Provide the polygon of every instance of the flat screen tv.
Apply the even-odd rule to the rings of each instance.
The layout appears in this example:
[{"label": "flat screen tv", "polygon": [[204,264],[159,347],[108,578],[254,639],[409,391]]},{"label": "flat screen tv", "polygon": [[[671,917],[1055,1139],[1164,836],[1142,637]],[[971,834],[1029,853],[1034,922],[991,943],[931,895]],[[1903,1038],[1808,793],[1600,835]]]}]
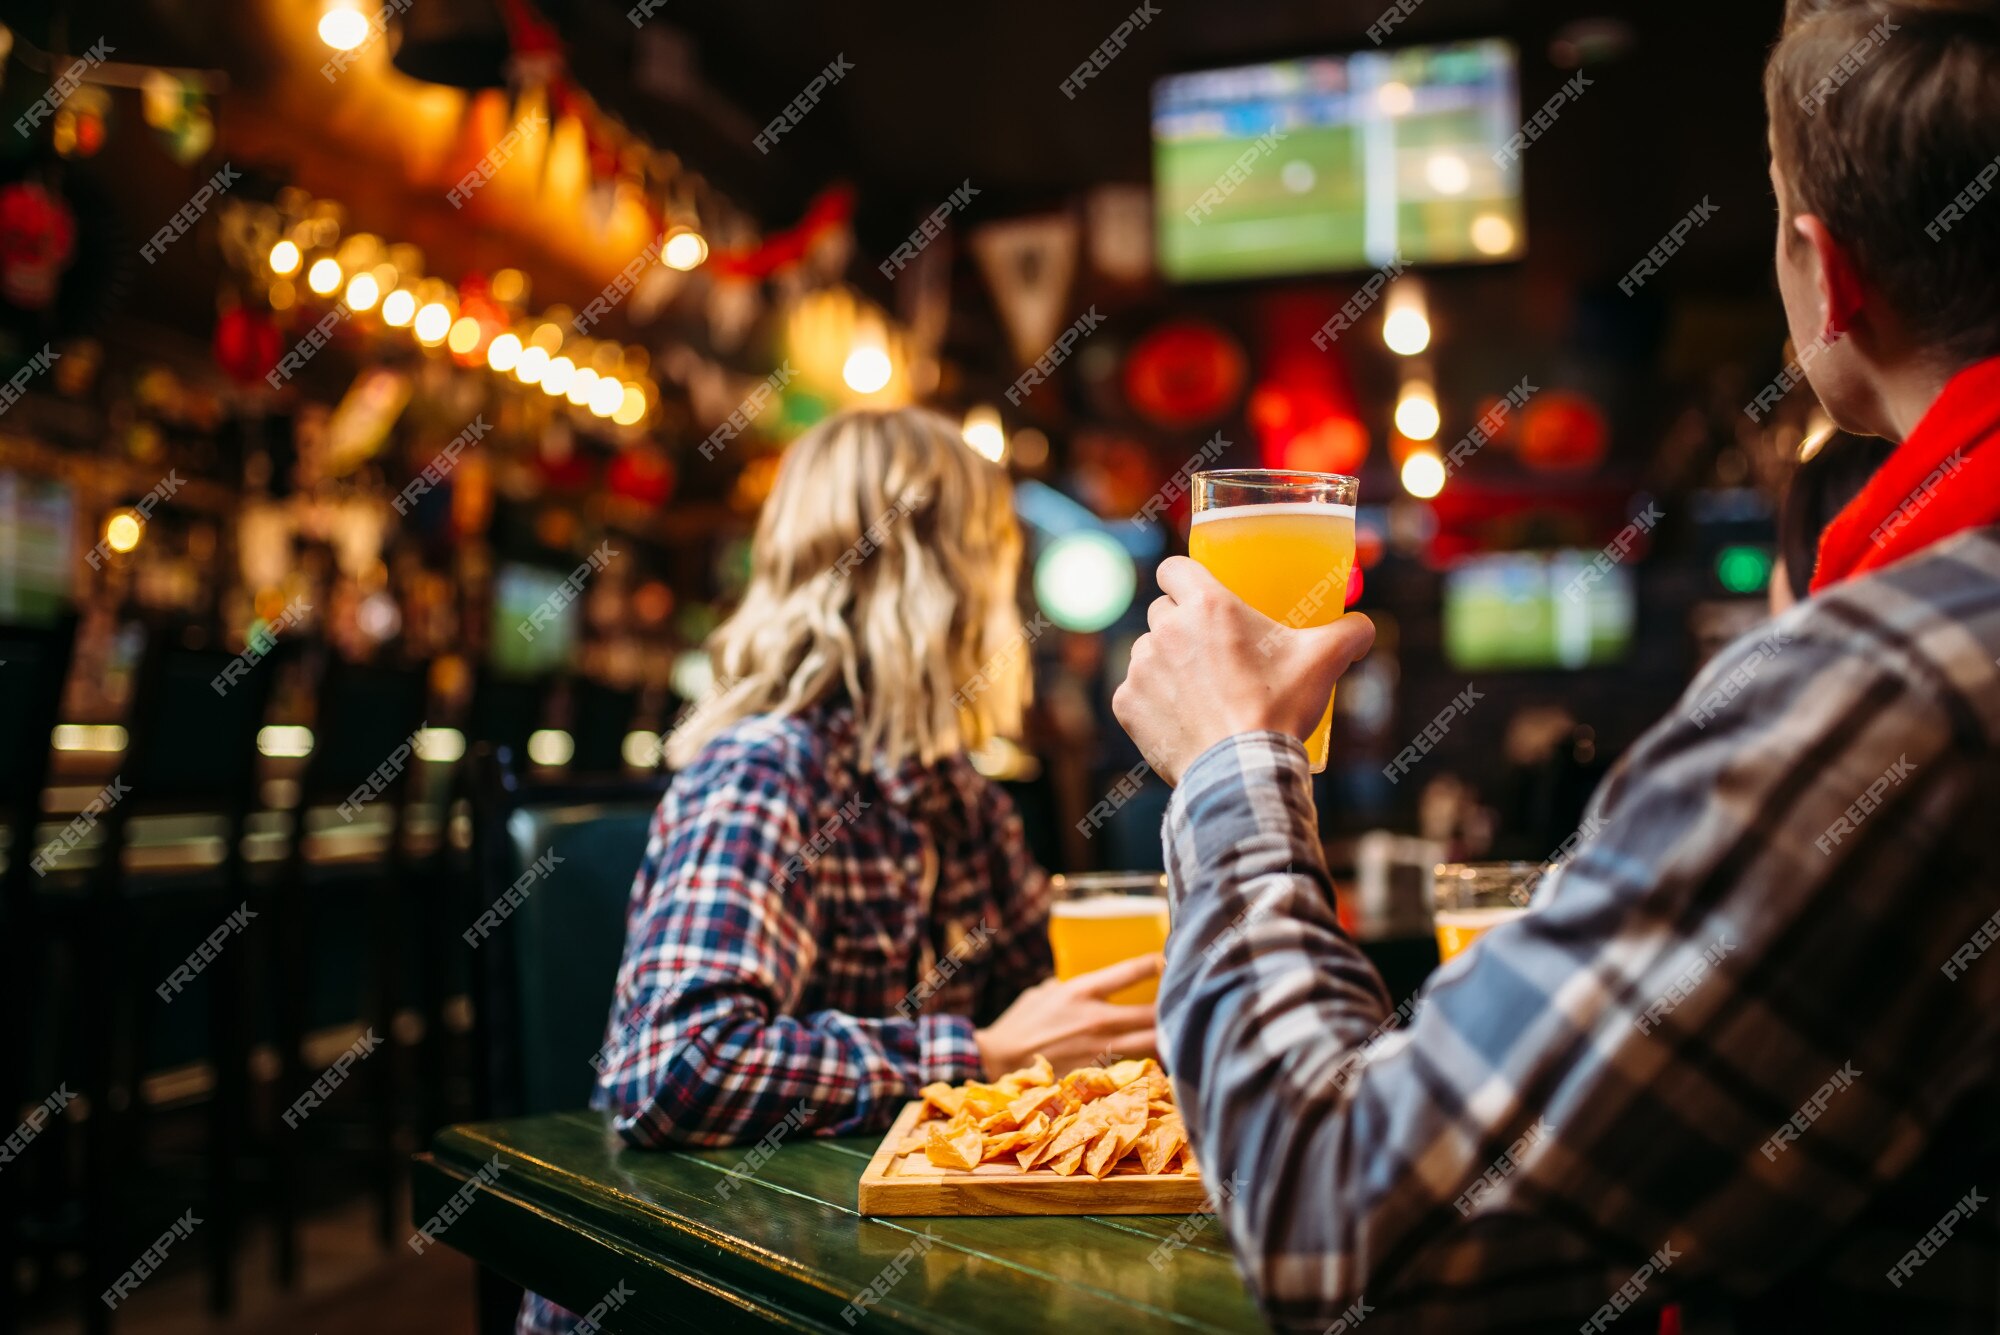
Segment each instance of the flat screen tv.
[{"label": "flat screen tv", "polygon": [[1168,76],[1155,83],[1153,98],[1154,169],[1159,265],[1173,282],[1380,269],[1399,256],[1407,264],[1504,261],[1524,251],[1520,158],[1500,153],[1520,127],[1516,50],[1503,39],[1485,39],[1281,61]]},{"label": "flat screen tv", "polygon": [[1580,669],[1619,661],[1629,649],[1636,618],[1635,589],[1630,569],[1616,564],[1605,570],[1594,565],[1597,551],[1555,550],[1543,552],[1514,552],[1472,557],[1447,572],[1444,583],[1443,632],[1446,660],[1456,669]]}]

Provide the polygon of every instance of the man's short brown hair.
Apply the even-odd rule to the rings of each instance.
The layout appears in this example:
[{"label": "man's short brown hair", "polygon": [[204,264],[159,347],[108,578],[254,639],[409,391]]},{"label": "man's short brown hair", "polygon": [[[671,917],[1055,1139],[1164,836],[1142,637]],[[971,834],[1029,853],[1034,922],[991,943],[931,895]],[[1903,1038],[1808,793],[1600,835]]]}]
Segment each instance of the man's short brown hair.
[{"label": "man's short brown hair", "polygon": [[2000,192],[2000,0],[1788,0],[1784,31],[1766,66],[1765,88],[1774,152],[1790,192],[1788,212],[1816,214],[1852,255],[1864,281],[1897,313],[1910,335],[1956,367],[2000,353],[2000,200],[1986,197]]}]

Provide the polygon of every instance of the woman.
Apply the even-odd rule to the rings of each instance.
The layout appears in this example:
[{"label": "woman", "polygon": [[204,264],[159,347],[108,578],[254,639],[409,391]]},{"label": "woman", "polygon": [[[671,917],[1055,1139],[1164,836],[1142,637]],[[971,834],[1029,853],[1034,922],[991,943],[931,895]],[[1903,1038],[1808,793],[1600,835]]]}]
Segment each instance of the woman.
[{"label": "woman", "polygon": [[[1029,651],[1015,601],[1021,542],[1005,472],[965,447],[954,424],[927,410],[842,413],[790,446],[754,537],[751,578],[741,606],[709,641],[719,687],[669,738],[668,759],[678,772],[658,812],[628,913],[627,936],[594,1105],[614,1111],[617,1130],[634,1146],[721,1145],[804,1133],[847,1134],[883,1129],[924,1083],[993,1077],[1044,1053],[1060,1071],[1104,1057],[1155,1055],[1153,1005],[1112,1005],[1106,995],[1158,971],[1157,955],[1061,983],[1048,981],[1047,878],[1029,857],[1011,799],[971,768],[966,750],[1018,726],[1030,686]],[[519,1323],[522,1332],[567,1328],[561,1309],[531,1295]]]}]

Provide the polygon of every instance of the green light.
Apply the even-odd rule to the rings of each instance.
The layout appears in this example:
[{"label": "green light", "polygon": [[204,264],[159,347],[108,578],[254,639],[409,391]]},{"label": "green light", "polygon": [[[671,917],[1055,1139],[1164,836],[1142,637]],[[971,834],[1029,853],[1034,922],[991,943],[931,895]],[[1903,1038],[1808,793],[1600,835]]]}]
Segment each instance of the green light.
[{"label": "green light", "polygon": [[1753,594],[1764,591],[1768,584],[1773,565],[1772,555],[1762,548],[1746,546],[1731,546],[1721,550],[1716,557],[1715,570],[1718,580],[1726,590],[1740,594]]},{"label": "green light", "polygon": [[1038,600],[1052,622],[1063,629],[1088,633],[1102,630],[1112,624],[1130,607],[1136,588],[1136,573],[1131,557],[1115,539],[1096,529],[1082,529],[1052,540],[1036,561],[1033,586]]}]

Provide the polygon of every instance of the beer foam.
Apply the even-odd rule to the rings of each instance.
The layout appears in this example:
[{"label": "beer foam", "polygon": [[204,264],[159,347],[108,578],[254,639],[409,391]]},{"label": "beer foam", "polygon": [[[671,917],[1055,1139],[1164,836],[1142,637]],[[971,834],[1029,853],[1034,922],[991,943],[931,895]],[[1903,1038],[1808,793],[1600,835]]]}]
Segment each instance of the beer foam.
[{"label": "beer foam", "polygon": [[1528,911],[1524,908],[1508,906],[1492,906],[1466,909],[1438,909],[1435,914],[1435,920],[1438,925],[1462,930],[1484,931],[1522,916]]},{"label": "beer foam", "polygon": [[1192,517],[1194,525],[1215,520],[1284,515],[1307,515],[1325,518],[1353,518],[1356,511],[1354,505],[1329,502],[1277,502],[1265,504],[1253,504],[1229,506],[1195,511]]},{"label": "beer foam", "polygon": [[1159,896],[1137,895],[1098,895],[1080,899],[1055,901],[1050,908],[1051,917],[1102,919],[1136,917],[1165,916],[1168,911],[1167,900]]}]

